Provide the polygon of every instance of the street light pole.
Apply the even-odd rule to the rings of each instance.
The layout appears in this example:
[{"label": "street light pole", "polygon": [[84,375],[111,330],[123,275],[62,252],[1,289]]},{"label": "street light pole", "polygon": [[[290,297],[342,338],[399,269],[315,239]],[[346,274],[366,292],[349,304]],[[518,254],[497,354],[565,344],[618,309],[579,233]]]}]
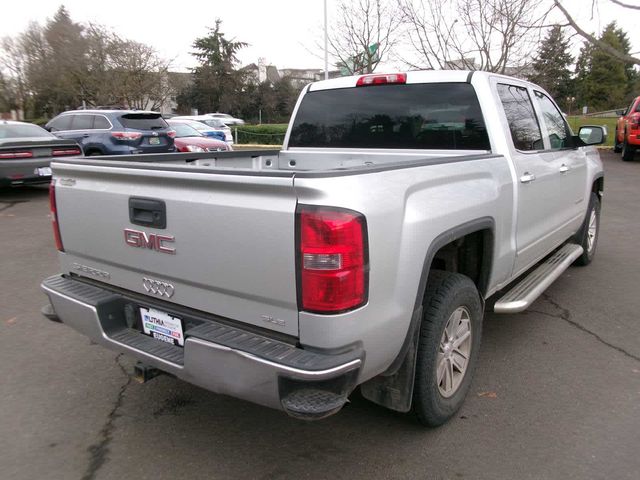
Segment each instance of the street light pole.
[{"label": "street light pole", "polygon": [[325,62],[324,71],[324,80],[328,80],[329,76],[328,67],[328,42],[327,9],[327,0],[324,0],[324,64]]}]

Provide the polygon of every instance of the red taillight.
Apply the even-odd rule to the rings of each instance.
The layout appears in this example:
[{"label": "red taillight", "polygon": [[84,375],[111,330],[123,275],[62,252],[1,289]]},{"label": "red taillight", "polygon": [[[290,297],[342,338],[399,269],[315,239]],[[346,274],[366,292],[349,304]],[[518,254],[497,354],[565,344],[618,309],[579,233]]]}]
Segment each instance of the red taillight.
[{"label": "red taillight", "polygon": [[368,262],[366,221],[363,215],[354,211],[324,207],[299,206],[297,211],[298,245],[299,303],[302,310],[320,313],[338,313],[359,307],[367,302]]},{"label": "red taillight", "polygon": [[33,153],[28,151],[14,151],[10,152],[1,152],[0,155],[0,159],[12,159],[25,158],[29,158],[33,157]]},{"label": "red taillight", "polygon": [[115,132],[111,132],[111,136],[119,140],[129,141],[132,140],[136,140],[140,138],[141,138],[142,134],[141,132],[133,132],[113,131]]},{"label": "red taillight", "polygon": [[640,129],[640,113],[635,113],[631,115],[630,120],[630,129]]},{"label": "red taillight", "polygon": [[58,220],[55,189],[55,181],[52,181],[49,190],[50,210],[55,241],[56,247],[58,251],[64,252],[60,231]]},{"label": "red taillight", "polygon": [[80,149],[76,148],[72,148],[70,149],[53,149],[52,151],[52,155],[55,156],[80,155],[81,153]]},{"label": "red taillight", "polygon": [[167,134],[170,138],[175,138],[176,134],[176,131],[174,130],[169,130],[168,129]]},{"label": "red taillight", "polygon": [[366,75],[359,77],[357,81],[356,86],[366,86],[386,84],[405,84],[407,79],[406,73],[396,73],[394,74],[376,74]]}]

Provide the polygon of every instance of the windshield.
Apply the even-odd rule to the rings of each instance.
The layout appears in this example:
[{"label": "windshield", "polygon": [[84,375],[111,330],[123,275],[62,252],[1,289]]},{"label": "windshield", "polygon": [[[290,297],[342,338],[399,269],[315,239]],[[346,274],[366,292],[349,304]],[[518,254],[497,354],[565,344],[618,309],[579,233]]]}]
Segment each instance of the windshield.
[{"label": "windshield", "polygon": [[212,128],[198,121],[189,121],[188,125],[198,131],[208,131],[212,130]]},{"label": "windshield", "polygon": [[196,129],[189,125],[182,123],[176,123],[170,122],[170,126],[176,131],[176,138],[203,136]]},{"label": "windshield", "polygon": [[466,83],[435,83],[429,84],[384,85],[313,91],[304,96],[293,125],[289,142],[289,147],[368,148],[407,149],[445,149],[490,150],[488,135],[475,91],[471,85]]},{"label": "windshield", "polygon": [[13,138],[39,137],[50,138],[55,136],[38,126],[29,124],[0,124],[0,139]]},{"label": "windshield", "polygon": [[198,120],[201,122],[213,128],[221,128],[225,126],[223,122],[221,120],[211,118],[213,119],[206,119]]}]

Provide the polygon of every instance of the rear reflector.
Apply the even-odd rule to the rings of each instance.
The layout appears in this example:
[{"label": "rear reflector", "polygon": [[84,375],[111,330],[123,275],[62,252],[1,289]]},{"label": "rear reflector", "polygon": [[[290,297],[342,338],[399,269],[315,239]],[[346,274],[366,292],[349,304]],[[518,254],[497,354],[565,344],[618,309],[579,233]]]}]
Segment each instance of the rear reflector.
[{"label": "rear reflector", "polygon": [[394,74],[377,74],[367,75],[359,77],[357,81],[356,86],[367,86],[387,84],[405,84],[407,79],[406,73],[396,73]]},{"label": "rear reflector", "polygon": [[52,155],[55,156],[79,155],[81,154],[81,153],[80,149],[76,148],[70,148],[68,149],[53,149],[52,151]]},{"label": "rear reflector", "polygon": [[55,242],[57,250],[64,252],[63,244],[62,243],[57,213],[57,209],[55,189],[55,180],[52,180],[49,188],[49,192],[50,210]]},{"label": "rear reflector", "polygon": [[318,313],[340,313],[360,307],[367,301],[368,261],[366,221],[362,214],[349,210],[326,207],[297,206],[298,264],[298,288],[299,306],[301,310]]},{"label": "rear reflector", "polygon": [[142,136],[142,132],[131,132],[115,131],[111,133],[111,136],[119,140],[129,141],[138,139]]},{"label": "rear reflector", "polygon": [[29,158],[33,157],[33,153],[28,151],[14,151],[10,152],[1,152],[0,155],[0,159],[12,159],[25,158]]}]

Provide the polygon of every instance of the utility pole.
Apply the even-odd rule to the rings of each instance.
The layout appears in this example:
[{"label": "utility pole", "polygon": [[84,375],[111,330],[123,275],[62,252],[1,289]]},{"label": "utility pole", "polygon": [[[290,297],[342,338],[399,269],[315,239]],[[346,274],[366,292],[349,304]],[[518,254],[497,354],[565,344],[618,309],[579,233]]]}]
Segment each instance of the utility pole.
[{"label": "utility pole", "polygon": [[327,0],[324,0],[324,64],[325,62],[324,71],[324,80],[328,80],[329,76],[328,67],[328,42],[327,7]]}]

